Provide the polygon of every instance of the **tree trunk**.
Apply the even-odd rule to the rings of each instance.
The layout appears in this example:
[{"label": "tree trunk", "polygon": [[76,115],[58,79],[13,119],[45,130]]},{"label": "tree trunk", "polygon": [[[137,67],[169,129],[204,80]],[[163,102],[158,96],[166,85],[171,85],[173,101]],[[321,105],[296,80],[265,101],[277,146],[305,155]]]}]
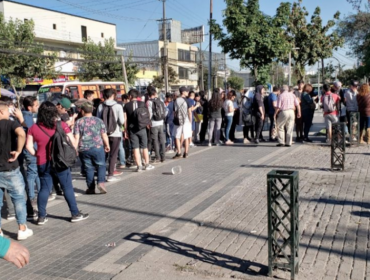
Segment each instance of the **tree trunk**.
[{"label": "tree trunk", "polygon": [[256,87],[258,83],[258,67],[256,66],[255,65],[253,69],[254,71],[254,76],[255,80],[254,83]]},{"label": "tree trunk", "polygon": [[324,60],[322,57],[321,61],[322,65],[322,74],[321,72],[323,84],[325,83],[325,73],[324,64]]}]

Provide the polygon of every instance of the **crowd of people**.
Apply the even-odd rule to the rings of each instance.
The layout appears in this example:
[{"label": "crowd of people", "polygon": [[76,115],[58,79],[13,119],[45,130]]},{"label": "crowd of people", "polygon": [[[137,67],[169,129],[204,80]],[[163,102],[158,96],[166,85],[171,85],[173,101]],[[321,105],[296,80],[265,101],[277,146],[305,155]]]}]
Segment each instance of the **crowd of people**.
[{"label": "crowd of people", "polygon": [[[27,227],[27,220],[35,221],[37,225],[43,225],[48,221],[47,212],[47,203],[58,195],[64,196],[71,213],[71,222],[81,222],[90,216],[80,211],[76,202],[71,170],[78,156],[81,163],[81,175],[86,177],[86,194],[107,193],[105,182],[115,182],[124,169],[130,167],[137,172],[148,171],[166,160],[166,154],[173,153],[173,159],[188,158],[189,148],[198,145],[232,145],[237,141],[235,133],[237,127],[242,127],[243,137],[240,142],[248,145],[267,141],[276,142],[276,146],[290,147],[293,142],[293,132],[295,126],[296,134],[295,142],[312,142],[309,135],[317,103],[322,104],[327,132],[327,143],[331,141],[331,125],[339,121],[346,122],[350,131],[349,118],[351,113],[360,112],[360,131],[361,143],[370,143],[370,89],[368,84],[359,85],[358,81],[352,81],[349,90],[343,90],[339,81],[332,85],[324,84],[321,99],[311,85],[299,80],[296,88],[286,86],[276,87],[268,95],[264,86],[257,86],[255,90],[246,90],[240,95],[234,90],[214,89],[209,100],[203,91],[197,93],[182,86],[176,94],[167,93],[162,101],[154,87],[148,87],[146,94],[142,96],[136,89],[132,89],[118,100],[116,89],[107,89],[102,92],[103,100],[94,99],[94,91],[84,91],[84,97],[73,103],[68,98],[63,96],[40,104],[36,97],[30,96],[23,99],[22,106],[16,106],[16,102],[5,96],[0,96],[0,197],[6,202],[7,220],[16,220],[19,226],[17,240],[24,240],[33,235],[33,231]],[[268,139],[264,139],[262,132],[269,119]],[[71,149],[58,147],[58,138]],[[0,252],[12,245],[5,243],[0,244]],[[3,235],[0,222],[0,242]],[[4,201],[0,198],[0,212]]]}]

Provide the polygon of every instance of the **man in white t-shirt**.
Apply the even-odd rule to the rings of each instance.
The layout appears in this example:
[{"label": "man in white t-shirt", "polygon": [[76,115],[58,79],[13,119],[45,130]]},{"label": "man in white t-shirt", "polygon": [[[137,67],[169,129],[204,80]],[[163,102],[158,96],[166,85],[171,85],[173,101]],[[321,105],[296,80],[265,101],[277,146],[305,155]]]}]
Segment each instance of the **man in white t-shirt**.
[{"label": "man in white t-shirt", "polygon": [[183,158],[188,158],[189,143],[188,141],[184,141],[184,139],[189,139],[192,135],[192,129],[191,124],[192,110],[187,103],[186,98],[188,96],[189,90],[185,87],[180,87],[179,92],[180,90],[180,97],[177,98],[174,103],[174,132],[173,134],[176,140],[176,146],[177,152],[173,159],[181,158],[181,149],[184,143],[185,148]]}]

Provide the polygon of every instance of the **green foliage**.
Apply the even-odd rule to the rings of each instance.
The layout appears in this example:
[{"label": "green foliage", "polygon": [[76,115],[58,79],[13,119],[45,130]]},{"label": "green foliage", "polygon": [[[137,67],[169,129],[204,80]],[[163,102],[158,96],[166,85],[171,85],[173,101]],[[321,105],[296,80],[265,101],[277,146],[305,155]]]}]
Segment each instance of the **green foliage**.
[{"label": "green foliage", "polygon": [[[56,61],[55,54],[49,53],[44,53],[44,48],[42,44],[35,42],[34,26],[34,22],[31,20],[24,22],[18,19],[14,20],[5,21],[3,14],[0,12],[0,48],[10,53],[0,53],[0,74],[8,78],[14,87],[23,88],[25,87],[25,78],[40,77],[46,78],[54,76],[56,75],[54,65]],[[41,57],[41,55],[46,55],[50,57]]]},{"label": "green foliage", "polygon": [[230,76],[227,82],[229,86],[230,87],[238,91],[244,88],[244,82],[243,78],[236,76]]},{"label": "green foliage", "polygon": [[[178,84],[179,81],[177,80],[178,76],[174,69],[173,68],[169,66],[168,69],[168,83],[169,85],[173,85]],[[154,76],[151,85],[159,89],[163,89],[164,87],[164,76],[162,75],[158,75],[160,76]],[[162,73],[164,72],[163,65],[162,66]]]},{"label": "green foliage", "polygon": [[[337,72],[341,72],[341,69],[338,69],[338,66],[334,66],[331,62],[324,67],[324,77],[321,77],[322,80],[326,82],[334,82],[334,81],[336,78],[336,74]],[[320,73],[322,73],[322,69],[319,69]],[[341,79],[340,81],[342,82]]]},{"label": "green foliage", "polygon": [[348,87],[350,84],[351,80],[359,80],[359,74],[357,69],[347,69],[342,71],[338,74],[337,79],[343,83],[343,85]]},{"label": "green foliage", "polygon": [[267,16],[259,10],[259,0],[250,0],[246,3],[242,0],[225,0],[226,4],[226,9],[224,13],[223,25],[226,29],[227,33],[222,30],[221,26],[214,21],[210,22],[211,31],[219,42],[219,45],[223,48],[223,52],[228,53],[231,58],[240,60],[241,67],[245,67],[250,68],[255,79],[255,84],[265,84],[267,75],[266,76],[264,67],[271,64],[274,59],[286,55],[289,48],[289,44],[286,39],[282,27],[288,23],[290,3],[282,3],[274,17]]},{"label": "green foliage", "polygon": [[[81,63],[80,68],[77,74],[80,80],[85,81],[89,81],[95,79],[100,79],[104,81],[124,81],[122,65],[120,56],[116,56],[115,43],[114,38],[105,39],[104,44],[100,42],[97,44],[90,38],[87,40],[79,51],[82,53],[82,57],[87,61]],[[139,69],[137,65],[131,62],[131,58],[130,56],[126,62],[126,71],[129,84],[134,84]]]},{"label": "green foliage", "polygon": [[332,20],[328,21],[326,25],[323,25],[321,17],[321,12],[319,7],[316,8],[308,24],[307,19],[308,13],[306,8],[301,6],[303,0],[299,0],[298,2],[293,3],[289,17],[289,24],[287,25],[286,34],[292,49],[292,59],[295,66],[296,73],[300,79],[303,79],[305,74],[305,66],[309,65],[313,65],[319,60],[331,57],[334,50],[343,45],[344,41],[343,38],[339,37],[336,31],[330,33],[330,29],[335,26],[335,22],[339,17],[339,12],[335,13]]}]

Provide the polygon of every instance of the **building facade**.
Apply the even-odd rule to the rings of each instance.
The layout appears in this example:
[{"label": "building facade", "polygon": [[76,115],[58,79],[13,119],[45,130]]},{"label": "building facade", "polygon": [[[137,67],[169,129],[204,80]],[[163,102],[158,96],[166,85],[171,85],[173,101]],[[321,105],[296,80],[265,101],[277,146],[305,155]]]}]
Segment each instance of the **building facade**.
[{"label": "building facade", "polygon": [[[82,59],[77,50],[82,47],[83,43],[88,37],[96,43],[104,43],[105,39],[113,38],[116,42],[116,24],[109,23],[65,13],[8,0],[0,0],[0,13],[3,13],[5,20],[18,19],[22,21],[33,20],[35,25],[34,31],[36,41],[43,44],[47,54],[52,50],[59,57],[67,57],[73,59]],[[67,62],[64,60],[56,62],[55,67],[60,74],[59,78],[55,80],[45,80],[41,77],[29,77],[28,84],[40,85],[47,84],[53,82],[59,82],[68,81],[76,79],[75,72],[78,71],[78,64],[74,62],[65,63]]]}]

